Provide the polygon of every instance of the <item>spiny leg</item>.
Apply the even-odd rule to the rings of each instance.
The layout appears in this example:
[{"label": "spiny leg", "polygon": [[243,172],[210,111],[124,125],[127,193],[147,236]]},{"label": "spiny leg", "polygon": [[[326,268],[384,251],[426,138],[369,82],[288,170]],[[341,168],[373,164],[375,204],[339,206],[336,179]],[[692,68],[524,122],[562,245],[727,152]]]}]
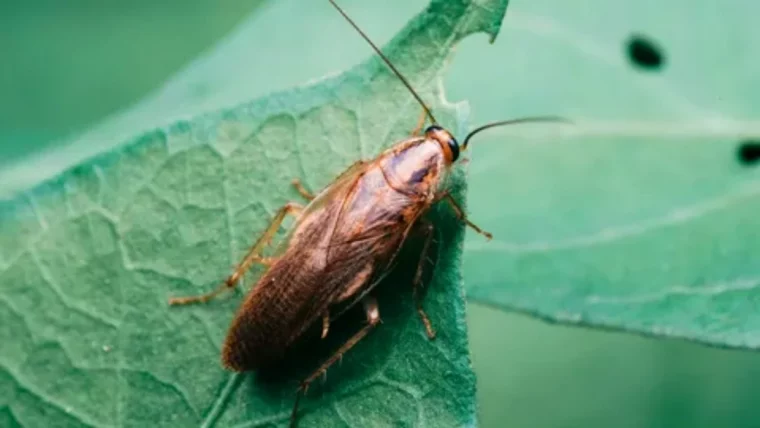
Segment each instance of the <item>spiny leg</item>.
[{"label": "spiny leg", "polygon": [[456,216],[468,226],[475,230],[478,233],[484,236],[488,239],[492,239],[493,235],[490,233],[483,230],[479,227],[470,221],[466,216],[463,210],[459,205],[454,199],[448,191],[444,191],[441,195],[437,197],[437,201],[445,200],[454,211]]},{"label": "spiny leg", "polygon": [[329,312],[325,312],[322,317],[322,326],[321,339],[323,339],[327,336],[329,329],[330,319]]},{"label": "spiny leg", "polygon": [[434,228],[432,224],[424,221],[420,226],[425,234],[425,241],[421,253],[413,283],[413,299],[414,297],[417,312],[425,328],[427,336],[431,340],[435,339],[436,333],[429,319],[422,306],[423,295],[421,293],[423,292],[422,275],[427,257],[434,234]]},{"label": "spiny leg", "polygon": [[196,296],[180,297],[170,298],[169,305],[183,305],[197,303],[205,303],[225,291],[230,290],[236,286],[241,276],[255,263],[259,263],[268,265],[273,261],[269,258],[260,257],[260,253],[266,245],[270,243],[287,214],[296,216],[304,207],[294,203],[288,203],[280,208],[268,227],[249,250],[246,255],[233,272],[218,288],[208,293]]},{"label": "spiny leg", "polygon": [[301,397],[306,393],[310,384],[321,375],[332,365],[342,358],[342,355],[348,351],[353,347],[371,331],[380,321],[379,309],[375,298],[368,296],[362,300],[368,323],[350,338],[329,358],[316,370],[305,379],[301,384],[298,390],[296,399],[291,416],[291,427],[295,427],[297,412]]},{"label": "spiny leg", "polygon": [[304,187],[300,180],[296,178],[292,180],[292,184],[295,188],[298,193],[307,200],[310,201],[312,200],[316,197]]},{"label": "spiny leg", "polygon": [[424,108],[422,111],[417,123],[415,127],[411,132],[411,136],[419,136],[421,133],[424,127],[427,117],[427,113]]}]

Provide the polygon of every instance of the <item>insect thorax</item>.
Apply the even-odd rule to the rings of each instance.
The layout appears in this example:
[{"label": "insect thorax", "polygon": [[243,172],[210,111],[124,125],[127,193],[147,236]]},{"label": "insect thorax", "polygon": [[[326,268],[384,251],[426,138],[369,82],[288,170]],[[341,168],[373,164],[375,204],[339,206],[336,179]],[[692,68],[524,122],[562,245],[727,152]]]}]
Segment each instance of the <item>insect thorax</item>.
[{"label": "insect thorax", "polygon": [[418,139],[405,144],[389,152],[387,156],[382,162],[382,167],[386,177],[395,188],[404,192],[409,192],[421,195],[432,195],[436,193],[445,176],[446,168],[445,158],[439,143],[431,139]]}]

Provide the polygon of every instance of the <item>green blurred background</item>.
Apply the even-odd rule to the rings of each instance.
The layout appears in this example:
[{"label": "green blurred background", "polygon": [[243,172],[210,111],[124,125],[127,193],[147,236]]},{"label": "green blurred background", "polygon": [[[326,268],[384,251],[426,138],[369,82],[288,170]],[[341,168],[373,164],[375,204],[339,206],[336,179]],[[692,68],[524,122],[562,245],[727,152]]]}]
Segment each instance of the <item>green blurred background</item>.
[{"label": "green blurred background", "polygon": [[[74,0],[68,2],[8,0],[0,3],[0,177],[11,177],[15,168],[34,168],[42,157],[71,149],[69,160],[107,149],[127,136],[176,119],[234,103],[345,69],[368,55],[367,47],[339,24],[326,2],[283,2],[278,13],[293,17],[288,27],[276,20],[255,19],[270,12],[271,2],[252,0],[137,1],[129,2]],[[553,325],[471,304],[468,312],[482,427],[669,427],[760,426],[760,409],[755,405],[759,394],[760,354],[714,349],[692,344]],[[453,63],[447,82],[450,100],[470,99],[475,123],[504,113],[489,111],[477,94],[469,93],[471,79],[481,75],[490,58],[522,47],[509,45],[505,32],[493,47],[481,38],[467,41]],[[364,0],[344,0],[345,7],[379,43],[385,41],[425,4],[425,0],[380,2]],[[227,61],[226,66],[207,67],[193,61],[231,33],[249,42],[250,53]],[[94,131],[79,139],[74,137],[104,120],[119,129],[118,138],[102,138]],[[133,116],[127,125],[108,117],[147,98],[149,102],[141,104],[143,115]],[[512,0],[504,28],[510,27],[510,17],[529,5],[530,0]],[[488,70],[487,76],[498,86],[499,70]],[[463,56],[474,61],[456,61]],[[170,77],[173,84],[163,86]]]}]

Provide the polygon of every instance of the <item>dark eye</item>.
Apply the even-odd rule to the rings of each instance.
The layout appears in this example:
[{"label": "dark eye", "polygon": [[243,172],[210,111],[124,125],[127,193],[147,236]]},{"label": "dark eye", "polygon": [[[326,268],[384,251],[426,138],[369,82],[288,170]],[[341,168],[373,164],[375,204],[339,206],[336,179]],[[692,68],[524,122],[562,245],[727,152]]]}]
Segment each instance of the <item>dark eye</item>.
[{"label": "dark eye", "polygon": [[460,152],[459,144],[456,139],[452,137],[452,138],[449,139],[448,144],[450,149],[452,153],[452,162],[457,160],[459,156]]},{"label": "dark eye", "polygon": [[452,162],[457,160],[459,156],[460,152],[459,144],[455,138],[443,128],[437,125],[430,125],[425,131],[425,135],[429,137],[434,138],[440,143],[443,143],[444,138],[448,138],[447,143],[450,150],[452,154]]}]

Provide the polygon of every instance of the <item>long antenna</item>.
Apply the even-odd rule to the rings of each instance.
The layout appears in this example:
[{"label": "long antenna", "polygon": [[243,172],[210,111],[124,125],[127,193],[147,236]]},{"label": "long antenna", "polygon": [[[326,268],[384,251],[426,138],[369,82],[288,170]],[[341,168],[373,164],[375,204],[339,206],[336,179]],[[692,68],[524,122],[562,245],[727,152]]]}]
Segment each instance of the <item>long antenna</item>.
[{"label": "long antenna", "polygon": [[438,123],[431,111],[407,80],[390,61],[372,41],[344,11],[336,4],[334,0],[328,0],[337,10],[373,49],[407,88],[422,107],[433,124]]},{"label": "long antenna", "polygon": [[502,126],[535,122],[551,122],[572,123],[570,120],[556,116],[538,116],[534,117],[528,117],[494,122],[483,125],[470,132],[465,139],[462,145],[463,151],[467,147],[469,140],[476,134],[487,129]]}]

